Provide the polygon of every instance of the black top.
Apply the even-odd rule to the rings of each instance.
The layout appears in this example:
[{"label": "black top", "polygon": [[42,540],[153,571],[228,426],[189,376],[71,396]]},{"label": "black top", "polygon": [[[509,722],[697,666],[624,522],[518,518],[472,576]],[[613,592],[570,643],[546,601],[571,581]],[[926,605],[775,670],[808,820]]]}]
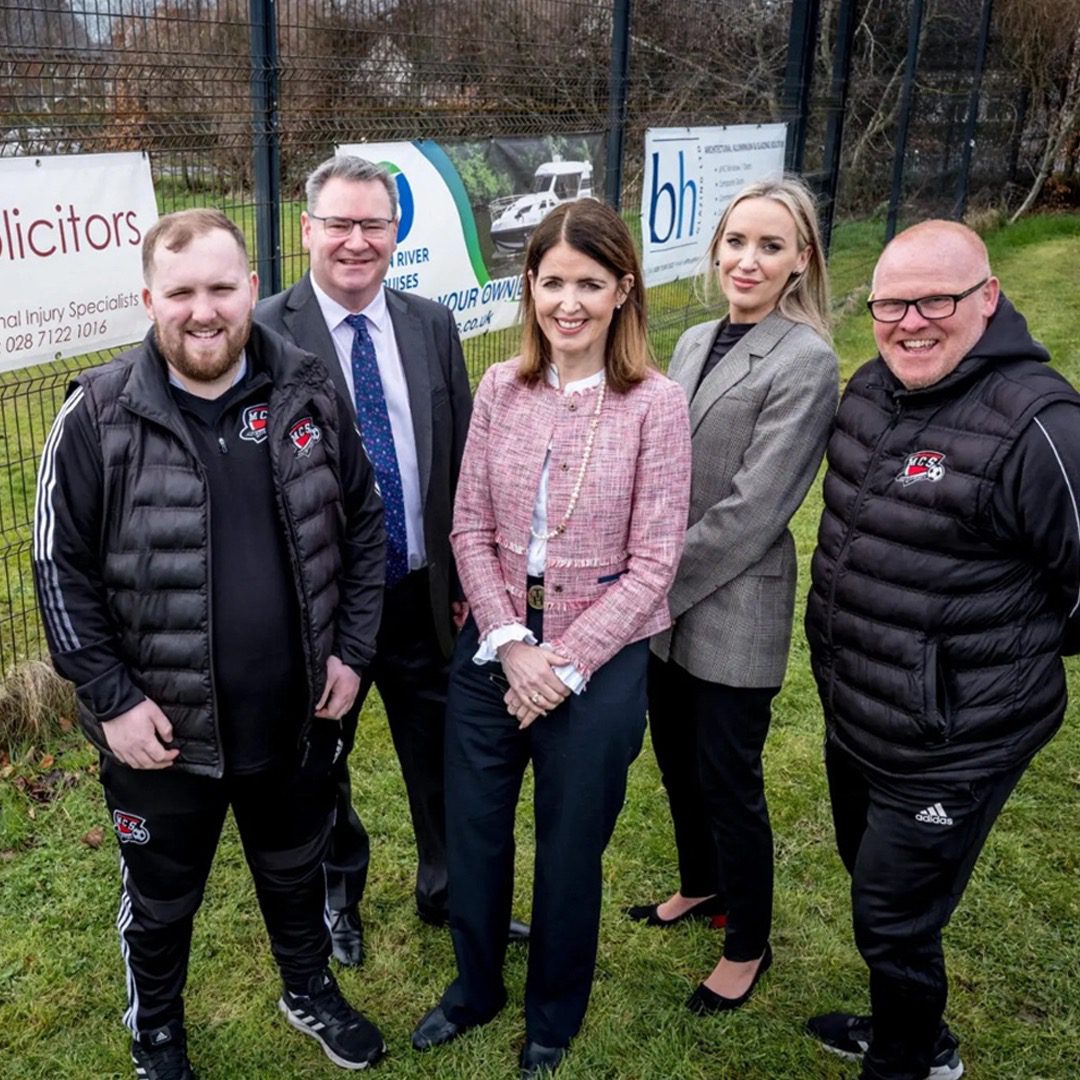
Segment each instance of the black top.
[{"label": "black top", "polygon": [[732,323],[726,318],[722,323],[709,355],[703,367],[695,394],[704,380],[727,354],[757,323]]},{"label": "black top", "polygon": [[265,412],[271,385],[266,374],[249,370],[242,381],[213,401],[198,397],[173,384],[169,387],[186,421],[206,475],[210,507],[210,583],[213,614],[212,661],[226,772],[245,773],[265,768],[295,744],[305,700],[305,680],[298,600],[273,484],[266,437]]}]

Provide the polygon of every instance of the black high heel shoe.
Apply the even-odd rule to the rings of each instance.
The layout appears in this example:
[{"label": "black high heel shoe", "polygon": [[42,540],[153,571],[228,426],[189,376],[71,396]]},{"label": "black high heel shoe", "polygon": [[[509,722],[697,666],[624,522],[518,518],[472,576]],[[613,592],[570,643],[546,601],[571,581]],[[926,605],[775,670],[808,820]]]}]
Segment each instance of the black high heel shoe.
[{"label": "black high heel shoe", "polygon": [[686,1004],[688,1009],[699,1016],[738,1009],[749,1000],[758,982],[771,965],[773,957],[771,945],[767,943],[758,967],[747,990],[737,998],[726,998],[709,989],[704,983],[700,984],[687,1000]]},{"label": "black high heel shoe", "polygon": [[702,900],[680,915],[670,919],[665,919],[658,914],[658,904],[632,906],[624,909],[624,913],[634,921],[644,922],[646,926],[663,927],[670,927],[687,920],[698,919],[709,921],[714,929],[722,929],[726,923],[725,901],[717,895]]}]

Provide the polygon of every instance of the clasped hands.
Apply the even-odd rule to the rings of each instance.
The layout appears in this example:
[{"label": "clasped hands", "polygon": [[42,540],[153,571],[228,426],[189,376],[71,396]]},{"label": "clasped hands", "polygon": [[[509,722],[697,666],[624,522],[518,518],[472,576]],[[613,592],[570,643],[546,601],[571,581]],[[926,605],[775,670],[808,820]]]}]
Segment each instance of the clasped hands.
[{"label": "clasped hands", "polygon": [[510,641],[499,647],[498,656],[510,687],[504,696],[507,711],[519,720],[519,730],[524,730],[539,716],[545,715],[560,704],[571,691],[552,669],[571,663],[569,659],[550,650],[520,641]]}]

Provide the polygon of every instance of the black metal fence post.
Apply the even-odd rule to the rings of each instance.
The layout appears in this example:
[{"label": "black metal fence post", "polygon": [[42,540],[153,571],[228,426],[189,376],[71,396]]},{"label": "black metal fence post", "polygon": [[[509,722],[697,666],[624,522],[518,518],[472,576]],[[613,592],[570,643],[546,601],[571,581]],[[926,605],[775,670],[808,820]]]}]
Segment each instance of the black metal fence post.
[{"label": "black metal fence post", "polygon": [[621,206],[621,196],[629,73],[631,0],[614,0],[610,64],[606,179],[606,198],[609,205],[617,211]]},{"label": "black metal fence post", "polygon": [[251,86],[253,150],[254,208],[256,232],[256,261],[261,297],[273,294],[281,290],[281,254],[280,215],[281,209],[279,116],[278,111],[278,70],[279,62],[276,14],[276,0],[250,0]]},{"label": "black metal fence post", "polygon": [[955,205],[953,209],[953,219],[960,220],[966,211],[971,163],[974,149],[983,74],[985,65],[991,21],[992,0],[983,0],[979,37],[971,90],[969,98],[963,140],[962,153]]},{"label": "black metal fence post", "polygon": [[826,256],[830,248],[840,170],[844,123],[852,61],[854,35],[857,22],[857,0],[840,0],[837,21],[825,143],[822,162],[823,180],[821,187],[822,206],[820,211],[822,239]]},{"label": "black metal fence post", "polygon": [[887,244],[896,234],[898,210],[902,194],[908,133],[909,129],[914,95],[914,87],[924,6],[924,0],[913,0],[909,16],[909,28],[904,78],[902,86],[894,155],[892,179],[885,238]]},{"label": "black metal fence post", "polygon": [[814,65],[814,56],[819,22],[820,0],[793,0],[788,41],[788,54],[783,92],[783,113],[788,123],[788,136],[785,158],[785,167],[788,171],[801,172],[803,167]]}]

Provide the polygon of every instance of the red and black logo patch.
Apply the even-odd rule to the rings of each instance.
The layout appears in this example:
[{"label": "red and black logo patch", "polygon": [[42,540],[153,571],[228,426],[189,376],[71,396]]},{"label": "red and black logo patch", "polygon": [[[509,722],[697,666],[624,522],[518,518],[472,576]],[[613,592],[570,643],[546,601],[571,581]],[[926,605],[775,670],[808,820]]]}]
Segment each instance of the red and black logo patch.
[{"label": "red and black logo patch", "polygon": [[239,434],[240,439],[257,443],[265,441],[268,435],[268,406],[265,402],[245,408],[242,414],[242,424]]},{"label": "red and black logo patch", "polygon": [[310,417],[306,417],[293,424],[289,431],[289,436],[295,448],[297,456],[303,456],[309,454],[313,445],[321,439],[321,431]]},{"label": "red and black logo patch", "polygon": [[943,479],[945,472],[944,462],[946,455],[940,452],[931,450],[920,450],[910,455],[895,479],[906,486],[921,481],[936,483]]},{"label": "red and black logo patch", "polygon": [[116,809],[113,813],[114,828],[121,843],[146,844],[150,837],[150,833],[147,827],[145,818]]}]

